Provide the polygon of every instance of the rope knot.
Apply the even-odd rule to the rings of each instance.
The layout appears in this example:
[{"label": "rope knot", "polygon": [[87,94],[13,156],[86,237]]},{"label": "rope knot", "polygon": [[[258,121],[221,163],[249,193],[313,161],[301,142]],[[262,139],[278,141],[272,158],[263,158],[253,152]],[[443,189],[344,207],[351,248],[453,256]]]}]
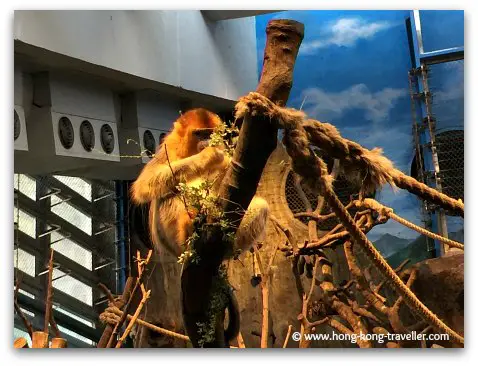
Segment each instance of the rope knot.
[{"label": "rope knot", "polygon": [[117,313],[121,313],[120,309],[110,303],[110,306],[105,309],[103,313],[100,314],[99,318],[102,323],[106,324],[115,325],[120,321],[120,317]]}]

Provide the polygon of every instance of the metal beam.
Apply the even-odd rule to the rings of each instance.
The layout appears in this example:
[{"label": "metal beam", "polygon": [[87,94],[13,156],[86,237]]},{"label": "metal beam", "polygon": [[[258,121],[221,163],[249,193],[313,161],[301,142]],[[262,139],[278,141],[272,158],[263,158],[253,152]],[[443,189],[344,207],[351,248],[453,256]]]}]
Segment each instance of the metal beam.
[{"label": "metal beam", "polygon": [[86,249],[91,251],[92,253],[100,258],[104,258],[102,251],[102,246],[108,245],[111,243],[106,243],[100,240],[98,236],[90,236],[86,233],[61,217],[55,214],[48,209],[41,210],[37,204],[19,193],[18,199],[20,208],[34,217],[38,220],[42,220],[50,224],[58,224],[61,228],[60,232],[63,234],[66,233],[70,233],[72,239],[78,244]]},{"label": "metal beam", "polygon": [[219,21],[233,19],[248,17],[277,12],[281,10],[200,10],[204,17],[211,21]]},{"label": "metal beam", "polygon": [[186,89],[181,87],[170,85],[163,82],[147,79],[143,77],[116,70],[100,65],[91,63],[16,40],[14,40],[14,57],[15,65],[19,65],[26,73],[33,73],[58,70],[69,71],[76,74],[79,70],[90,78],[100,81],[105,84],[110,86],[113,91],[122,93],[123,92],[135,90],[153,90],[173,98],[175,97],[187,100],[192,100],[205,106],[210,109],[233,109],[235,101]]},{"label": "metal beam", "polygon": [[460,60],[464,59],[464,47],[456,47],[434,51],[421,53],[420,56],[420,60],[428,65],[441,63]]},{"label": "metal beam", "polygon": [[[74,313],[80,314],[94,322],[99,323],[98,315],[93,308],[77,299],[61,291],[62,290],[54,289],[54,303],[60,304],[67,309]],[[31,288],[37,290],[40,295],[38,295],[43,307],[44,307],[43,296],[40,290],[44,288],[44,277],[38,277],[34,278],[26,274],[22,273],[22,288],[24,283]],[[19,302],[21,306],[21,304],[19,294]]]}]

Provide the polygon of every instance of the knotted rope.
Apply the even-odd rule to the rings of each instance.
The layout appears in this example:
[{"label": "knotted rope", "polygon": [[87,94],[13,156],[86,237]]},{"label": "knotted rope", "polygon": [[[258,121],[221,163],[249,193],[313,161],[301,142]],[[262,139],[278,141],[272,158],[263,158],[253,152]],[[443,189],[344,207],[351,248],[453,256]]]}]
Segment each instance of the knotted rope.
[{"label": "knotted rope", "polygon": [[[236,118],[240,118],[250,112],[252,116],[262,114],[278,121],[283,128],[293,134],[298,133],[302,136],[289,137],[308,145],[299,150],[305,153],[304,160],[306,164],[310,160],[305,152],[310,144],[315,145],[331,157],[340,160],[340,166],[346,178],[362,186],[361,192],[362,196],[374,191],[387,183],[394,187],[402,188],[416,195],[441,207],[464,217],[464,205],[462,201],[454,199],[424,184],[396,169],[391,161],[382,154],[382,149],[376,148],[370,150],[353,141],[343,138],[335,126],[307,118],[304,112],[289,108],[279,107],[258,93],[253,92],[239,99],[236,105]],[[301,132],[297,132],[297,126],[301,126]]]},{"label": "knotted rope", "polygon": [[[119,308],[111,305],[105,309],[103,313],[101,313],[99,318],[101,322],[113,325],[116,325],[119,321],[123,313]],[[189,337],[185,335],[181,334],[159,327],[140,319],[136,319],[136,323],[149,329],[155,332],[171,337],[183,340],[185,341],[189,341]],[[132,316],[128,314],[126,319],[131,320]]]},{"label": "knotted rope", "polygon": [[429,231],[401,217],[393,212],[393,209],[385,206],[373,199],[368,199],[368,198],[361,201],[355,201],[355,205],[358,207],[366,207],[378,212],[382,215],[390,218],[399,223],[428,237],[432,239],[437,240],[452,247],[464,250],[464,244],[458,242],[450,239]]}]

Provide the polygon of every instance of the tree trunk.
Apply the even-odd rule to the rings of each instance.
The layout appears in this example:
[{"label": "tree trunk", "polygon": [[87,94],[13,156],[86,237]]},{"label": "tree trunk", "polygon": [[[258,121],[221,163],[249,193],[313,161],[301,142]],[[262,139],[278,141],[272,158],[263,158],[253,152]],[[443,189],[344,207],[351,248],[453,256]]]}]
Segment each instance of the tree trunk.
[{"label": "tree trunk", "polygon": [[[221,187],[219,197],[223,199],[223,211],[228,222],[240,223],[245,211],[237,208],[247,208],[256,191],[264,166],[277,144],[278,127],[276,122],[262,116],[246,116],[243,121],[231,166]],[[212,295],[212,288],[225,254],[231,248],[226,248],[222,240],[222,233],[220,228],[213,226],[201,233],[201,237],[195,244],[195,249],[200,261],[187,261],[184,266],[181,279],[182,291],[182,308],[185,327],[193,345],[198,348],[200,339],[201,325],[210,322],[208,313]],[[289,20],[271,20],[266,29],[267,36],[262,75],[256,91],[271,99],[275,103],[282,105],[286,104],[292,86],[293,70],[298,50],[304,35],[304,24]],[[213,340],[204,342],[203,347],[224,347],[224,314],[218,314],[216,320],[216,332]]]}]

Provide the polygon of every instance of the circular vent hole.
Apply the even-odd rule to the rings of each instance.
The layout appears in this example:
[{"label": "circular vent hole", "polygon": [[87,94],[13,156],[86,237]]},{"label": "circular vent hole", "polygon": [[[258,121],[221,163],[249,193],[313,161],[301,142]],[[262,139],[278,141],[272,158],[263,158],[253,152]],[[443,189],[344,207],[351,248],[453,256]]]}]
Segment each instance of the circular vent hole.
[{"label": "circular vent hole", "polygon": [[109,124],[105,124],[101,127],[100,134],[100,138],[102,147],[105,152],[109,154],[113,152],[114,148],[115,140],[114,134],[112,129]]},{"label": "circular vent hole", "polygon": [[74,132],[72,124],[70,120],[66,117],[61,117],[59,121],[58,130],[60,141],[64,148],[69,149],[73,146],[74,140]]},{"label": "circular vent hole", "polygon": [[83,148],[87,151],[92,151],[95,145],[95,136],[93,127],[91,123],[87,120],[86,120],[81,123],[80,128],[80,138]]},{"label": "circular vent hole", "polygon": [[18,114],[15,109],[14,112],[14,140],[17,140],[21,132],[21,128],[20,119]]},{"label": "circular vent hole", "polygon": [[144,132],[143,139],[143,145],[146,151],[147,156],[151,157],[154,153],[156,148],[156,142],[152,133],[149,129]]}]

